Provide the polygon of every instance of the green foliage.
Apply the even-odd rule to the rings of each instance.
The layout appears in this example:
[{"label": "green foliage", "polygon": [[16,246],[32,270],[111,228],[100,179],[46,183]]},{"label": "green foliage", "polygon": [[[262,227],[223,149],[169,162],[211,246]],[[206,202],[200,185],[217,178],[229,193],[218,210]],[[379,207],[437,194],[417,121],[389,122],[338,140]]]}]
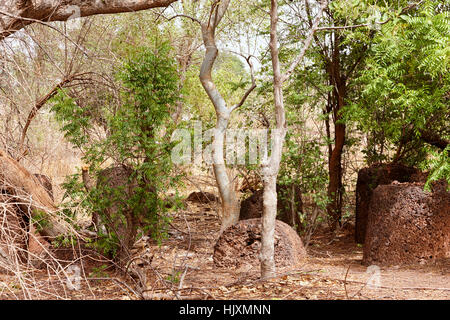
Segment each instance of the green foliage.
[{"label": "green foliage", "polygon": [[440,153],[434,152],[436,151],[431,151],[432,157],[426,165],[426,169],[431,169],[431,173],[425,185],[425,190],[430,191],[431,189],[431,183],[442,178],[445,178],[450,188],[450,160],[449,155],[450,149],[450,145],[446,145],[448,146]]},{"label": "green foliage", "polygon": [[[129,215],[136,220],[144,233],[150,233],[156,240],[165,236],[165,229],[168,221],[166,203],[162,195],[171,187],[176,187],[179,177],[173,175],[171,169],[170,152],[173,145],[169,139],[174,128],[168,109],[175,104],[179,96],[176,64],[171,46],[163,42],[153,49],[146,47],[129,48],[121,68],[116,73],[117,81],[122,87],[120,94],[121,105],[102,107],[99,111],[106,122],[106,132],[103,139],[93,140],[89,135],[88,127],[95,127],[91,112],[81,109],[66,92],[61,92],[55,97],[52,109],[63,124],[62,129],[66,137],[84,152],[83,161],[90,165],[90,175],[101,176],[101,168],[104,164],[113,162],[115,166],[124,166],[130,169],[131,174],[122,185],[112,185],[105,181],[87,193],[77,174],[71,177],[65,182],[66,196],[70,198],[72,207],[75,203],[92,212],[97,212],[106,224],[107,230],[98,230],[99,238],[94,245],[114,257],[126,236],[119,229],[124,225],[130,227]],[[126,232],[136,232],[136,230],[127,230]]]},{"label": "green foliage", "polygon": [[35,209],[32,215],[31,216],[31,224],[33,224],[37,231],[39,231],[43,230],[43,229],[51,226],[48,215],[49,214],[44,211]]},{"label": "green foliage", "polygon": [[[359,98],[346,109],[346,118],[357,122],[360,129],[368,134],[369,144],[366,153],[368,162],[398,160],[410,165],[418,165],[429,159],[430,150],[420,138],[424,130],[430,131],[445,139],[449,137],[449,122],[448,93],[450,89],[449,63],[450,59],[450,16],[448,11],[439,12],[443,7],[435,1],[424,1],[417,9],[393,19],[382,27],[381,31],[374,39],[373,45],[366,60],[366,67],[354,84],[360,91]],[[442,168],[442,161],[448,158],[444,155],[433,161],[434,165]],[[446,170],[436,169],[441,176]]]},{"label": "green foliage", "polygon": [[62,130],[66,139],[77,147],[80,148],[88,142],[86,133],[90,126],[90,118],[86,111],[75,103],[73,98],[61,92],[53,98],[54,105],[52,106],[52,110],[55,114],[57,120],[63,123],[61,130]]},{"label": "green foliage", "polygon": [[[316,140],[303,141],[303,133],[298,132],[288,132],[286,139],[285,151],[283,152],[281,165],[278,177],[278,184],[288,186],[294,185],[300,188],[302,195],[303,201],[307,200],[309,205],[303,207],[303,213],[298,212],[302,225],[302,229],[306,231],[314,225],[321,217],[314,216],[316,208],[324,211],[329,201],[327,194],[327,190],[328,176],[326,160],[323,156],[323,150],[324,144]],[[281,194],[280,197],[287,196],[286,194]]]},{"label": "green foliage", "polygon": [[62,247],[67,247],[74,246],[77,242],[76,238],[71,236],[69,237],[61,235],[57,237],[51,242],[52,244],[55,248]]},{"label": "green foliage", "polygon": [[176,285],[180,282],[182,273],[182,271],[175,271],[174,269],[173,273],[167,276],[166,279],[168,281],[175,285]]},{"label": "green foliage", "polygon": [[93,268],[91,273],[89,274],[89,278],[109,278],[109,274],[105,271],[109,268],[108,267],[107,265],[101,265],[101,266]]}]

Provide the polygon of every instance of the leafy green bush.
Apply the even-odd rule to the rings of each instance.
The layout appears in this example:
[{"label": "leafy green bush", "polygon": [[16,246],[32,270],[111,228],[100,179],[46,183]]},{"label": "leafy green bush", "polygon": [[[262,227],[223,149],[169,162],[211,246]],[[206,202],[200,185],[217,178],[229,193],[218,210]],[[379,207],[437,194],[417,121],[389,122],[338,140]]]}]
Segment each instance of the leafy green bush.
[{"label": "leafy green bush", "polygon": [[450,89],[449,63],[450,59],[450,17],[444,6],[435,1],[424,1],[416,9],[393,19],[384,25],[375,38],[366,60],[366,67],[360,75],[355,84],[362,92],[346,111],[347,118],[355,121],[363,131],[368,134],[368,147],[365,149],[368,163],[383,161],[396,161],[433,170],[432,179],[448,176],[448,151],[440,151],[426,143],[426,134],[449,140],[450,135],[448,93]]},{"label": "leafy green bush", "polygon": [[[300,218],[302,235],[306,243],[309,239],[316,228],[322,222],[324,217],[319,213],[324,212],[329,201],[327,194],[327,188],[328,178],[326,160],[323,156],[323,145],[319,142],[314,140],[308,141],[302,140],[302,133],[291,133],[289,132],[286,139],[285,150],[283,154],[280,170],[278,177],[278,184],[282,186],[289,186],[294,185],[298,187],[302,194],[303,208],[303,212],[297,212]],[[292,195],[288,194],[284,190],[278,197],[290,199]]]},{"label": "leafy green bush", "polygon": [[[170,116],[170,107],[174,105],[179,97],[176,64],[171,47],[166,43],[159,43],[155,48],[141,47],[130,49],[120,69],[116,73],[117,81],[120,85],[120,104],[105,106],[89,106],[82,108],[76,104],[76,99],[68,92],[61,91],[54,99],[53,111],[62,123],[62,129],[69,140],[84,153],[83,160],[89,167],[90,176],[97,177],[99,181],[87,192],[80,180],[80,173],[69,177],[64,185],[70,206],[80,205],[91,212],[98,215],[105,226],[106,230],[98,229],[99,238],[94,245],[114,257],[126,250],[136,239],[138,226],[145,233],[158,240],[164,237],[168,219],[166,214],[168,205],[162,194],[179,183],[179,177],[172,174],[172,164],[170,160],[170,152],[173,146],[170,139],[174,126]],[[103,120],[104,134],[100,139],[93,139],[92,132],[100,127],[93,117],[99,114]],[[110,164],[109,169],[104,170],[105,164]],[[114,172],[114,168],[124,169]]]}]

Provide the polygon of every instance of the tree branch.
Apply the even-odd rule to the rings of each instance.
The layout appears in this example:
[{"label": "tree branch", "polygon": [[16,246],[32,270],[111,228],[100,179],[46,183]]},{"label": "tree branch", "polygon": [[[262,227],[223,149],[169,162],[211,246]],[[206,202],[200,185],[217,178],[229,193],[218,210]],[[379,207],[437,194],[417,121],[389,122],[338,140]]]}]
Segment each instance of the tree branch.
[{"label": "tree branch", "polygon": [[[353,25],[346,26],[322,27],[316,29],[316,31],[335,30],[340,30],[353,29],[363,27],[371,27],[375,25],[383,25],[387,23],[392,20],[392,16],[384,21],[377,22],[379,21],[374,21],[373,23],[369,23]],[[404,8],[402,10],[398,15],[401,15],[416,7],[420,5],[424,0],[419,1],[419,2],[411,4]]]},{"label": "tree branch", "polygon": [[308,35],[304,42],[303,48],[302,49],[300,53],[293,61],[286,72],[281,76],[281,83],[285,82],[287,80],[298,65],[303,59],[304,56],[311,43],[314,36],[314,34],[318,28],[318,26],[322,17],[322,13],[327,6],[328,6],[328,2],[327,0],[323,0],[320,6],[319,11]]},{"label": "tree branch", "polygon": [[169,18],[165,18],[169,21],[170,21],[176,18],[181,17],[187,18],[193,21],[194,22],[199,23],[197,24],[201,25],[201,21],[196,18],[189,15],[183,14],[178,14]]},{"label": "tree branch", "polygon": [[443,150],[447,147],[450,142],[450,141],[446,140],[441,137],[436,133],[429,130],[422,129],[421,131],[420,129],[420,137],[423,141],[440,149]]},{"label": "tree branch", "polygon": [[250,68],[251,79],[252,83],[250,87],[247,90],[241,99],[239,103],[231,107],[231,110],[241,107],[246,100],[247,98],[250,94],[256,87],[256,79],[255,81],[253,66],[250,60],[252,56],[248,56],[246,59],[247,62]]},{"label": "tree branch", "polygon": [[[72,82],[78,80],[86,80],[82,76],[89,73],[84,73],[82,74],[77,74],[71,75],[65,78],[51,89],[47,94],[40,98],[32,109],[29,114],[25,125],[22,131],[21,138],[19,145],[19,150],[22,151],[27,131],[32,121],[39,111],[51,98],[55,96],[59,89],[61,89],[67,86]],[[23,152],[20,157],[25,156]],[[17,161],[21,160],[18,157]]]},{"label": "tree branch", "polygon": [[0,2],[0,40],[35,22],[41,21],[45,22],[58,21],[65,21],[73,17],[83,17],[101,14],[112,14],[126,12],[134,12],[159,7],[166,7],[177,0],[68,0],[63,2],[56,0],[42,0],[36,3],[20,0],[9,0]]}]

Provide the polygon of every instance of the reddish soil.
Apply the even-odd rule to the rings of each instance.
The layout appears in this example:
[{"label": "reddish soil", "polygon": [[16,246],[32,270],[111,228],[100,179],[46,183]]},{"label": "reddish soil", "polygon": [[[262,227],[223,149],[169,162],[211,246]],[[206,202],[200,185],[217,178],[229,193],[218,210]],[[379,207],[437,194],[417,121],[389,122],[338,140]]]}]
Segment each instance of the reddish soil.
[{"label": "reddish soil", "polygon": [[[263,281],[259,280],[259,267],[251,267],[244,269],[218,269],[213,262],[214,245],[219,237],[219,224],[217,204],[201,204],[188,202],[187,209],[175,213],[169,232],[170,237],[159,245],[153,241],[139,242],[139,253],[152,257],[150,267],[144,265],[148,274],[146,298],[163,299],[187,298],[192,299],[438,299],[450,299],[450,263],[448,259],[432,265],[421,265],[381,267],[367,267],[362,265],[362,246],[354,244],[354,228],[344,229],[334,235],[322,230],[315,235],[307,249],[308,255],[304,263],[292,270],[284,270],[275,278]],[[57,279],[49,277],[46,271],[35,271],[36,286],[46,287],[47,293],[41,292],[38,297],[50,299],[60,298],[71,299],[137,299],[127,286],[133,289],[133,281],[111,270],[104,261],[93,257],[88,264],[80,264],[81,259],[75,262],[84,267],[82,275],[91,276],[90,280],[81,280],[79,290],[70,290]],[[14,276],[0,274],[0,297],[4,299],[26,298],[27,293]],[[179,288],[181,279],[183,288]]]}]

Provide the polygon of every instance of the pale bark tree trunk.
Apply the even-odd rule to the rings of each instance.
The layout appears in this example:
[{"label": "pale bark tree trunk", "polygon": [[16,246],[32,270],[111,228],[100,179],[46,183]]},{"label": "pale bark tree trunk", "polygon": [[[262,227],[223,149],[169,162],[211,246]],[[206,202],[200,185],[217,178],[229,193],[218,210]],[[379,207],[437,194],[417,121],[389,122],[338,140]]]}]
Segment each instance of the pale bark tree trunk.
[{"label": "pale bark tree trunk", "polygon": [[280,164],[284,138],[287,130],[286,125],[281,74],[278,52],[277,22],[278,20],[278,5],[276,0],[271,0],[270,21],[270,41],[269,45],[272,59],[274,104],[275,108],[276,129],[272,135],[273,141],[271,155],[267,163],[263,165],[262,171],[264,191],[263,196],[262,237],[261,251],[260,255],[261,265],[261,274],[262,278],[273,277],[276,271],[274,257],[274,234],[277,211],[277,203],[276,182]]},{"label": "pale bark tree trunk", "polygon": [[[230,226],[236,223],[239,219],[240,203],[237,195],[229,176],[228,176],[224,159],[224,145],[226,132],[231,114],[234,110],[242,105],[252,90],[256,87],[253,75],[253,70],[251,70],[252,78],[252,85],[246,92],[238,104],[228,107],[226,102],[216,87],[212,78],[212,69],[218,54],[218,50],[215,40],[215,34],[216,28],[223,17],[228,7],[230,0],[226,0],[218,2],[213,2],[209,18],[206,22],[200,22],[202,34],[203,41],[206,51],[200,71],[200,79],[203,87],[214,106],[217,119],[213,145],[213,153],[212,157],[213,163],[213,167],[222,203],[221,232]],[[248,57],[247,61],[252,69],[252,66]]]},{"label": "pale bark tree trunk", "polygon": [[277,203],[276,182],[281,160],[284,139],[287,131],[283,96],[283,83],[288,79],[298,65],[302,60],[312,40],[315,31],[319,24],[321,17],[323,11],[327,5],[327,1],[323,1],[320,7],[319,12],[308,36],[305,40],[304,45],[299,55],[294,59],[285,73],[281,75],[278,46],[277,28],[278,16],[278,5],[277,0],[271,0],[270,17],[270,42],[269,44],[272,62],[273,76],[273,85],[275,116],[275,130],[272,135],[273,141],[271,154],[267,162],[263,166],[262,170],[264,187],[263,202],[264,207],[262,219],[261,250],[260,256],[261,266],[261,278],[269,278],[275,276],[276,270],[274,255],[274,236],[277,208]]}]

